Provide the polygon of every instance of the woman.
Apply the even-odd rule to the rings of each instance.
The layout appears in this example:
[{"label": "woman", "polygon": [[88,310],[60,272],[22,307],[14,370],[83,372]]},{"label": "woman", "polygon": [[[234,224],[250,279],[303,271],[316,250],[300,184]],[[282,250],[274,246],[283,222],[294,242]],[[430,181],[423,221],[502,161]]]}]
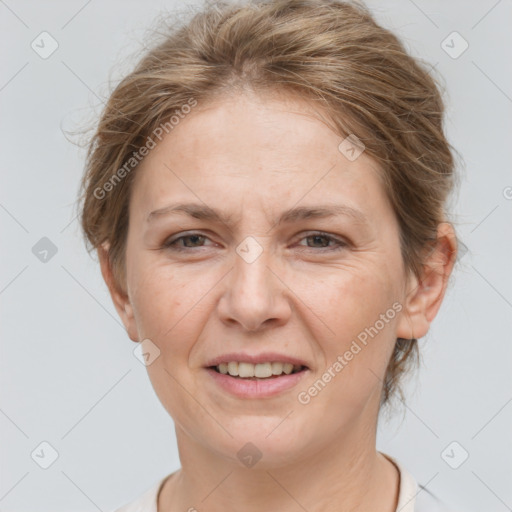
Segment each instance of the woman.
[{"label": "woman", "polygon": [[155,483],[142,497],[119,511],[230,510],[428,512],[441,509],[441,503],[394,458],[375,449],[378,412],[400,393],[400,378],[418,358],[417,339],[426,335],[443,299],[455,259],[457,236],[444,208],[454,182],[454,159],[442,129],[443,105],[436,84],[423,67],[412,59],[395,36],[378,25],[360,5],[324,0],[276,0],[235,6],[221,3],[205,9],[150,50],[111,95],[92,140],[83,181],[81,223],[90,248],[98,251],[102,274],[130,339],[139,344],[154,390],[175,423],[181,469]]}]

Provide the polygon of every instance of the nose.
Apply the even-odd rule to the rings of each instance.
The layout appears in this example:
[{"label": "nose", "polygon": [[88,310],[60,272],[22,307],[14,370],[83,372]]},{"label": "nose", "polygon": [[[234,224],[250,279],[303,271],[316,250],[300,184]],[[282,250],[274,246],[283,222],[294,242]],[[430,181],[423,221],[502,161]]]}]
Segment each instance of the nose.
[{"label": "nose", "polygon": [[245,331],[253,332],[260,331],[272,326],[276,327],[284,325],[290,319],[291,311],[289,289],[283,282],[276,265],[268,249],[263,249],[262,253],[253,261],[244,258],[237,253],[234,256],[234,267],[224,281],[224,292],[218,304],[218,312],[221,320],[233,328],[234,324]]}]

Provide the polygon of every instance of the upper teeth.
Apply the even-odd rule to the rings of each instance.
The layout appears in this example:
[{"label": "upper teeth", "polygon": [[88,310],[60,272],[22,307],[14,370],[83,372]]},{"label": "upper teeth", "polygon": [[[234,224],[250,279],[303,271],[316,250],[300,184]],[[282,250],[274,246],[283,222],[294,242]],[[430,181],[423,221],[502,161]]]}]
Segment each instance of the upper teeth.
[{"label": "upper teeth", "polygon": [[265,378],[274,375],[289,374],[294,370],[299,370],[303,367],[300,365],[294,365],[291,363],[269,362],[255,364],[243,362],[231,362],[227,363],[221,363],[216,367],[219,372],[223,374],[228,374],[232,376],[247,377]]}]

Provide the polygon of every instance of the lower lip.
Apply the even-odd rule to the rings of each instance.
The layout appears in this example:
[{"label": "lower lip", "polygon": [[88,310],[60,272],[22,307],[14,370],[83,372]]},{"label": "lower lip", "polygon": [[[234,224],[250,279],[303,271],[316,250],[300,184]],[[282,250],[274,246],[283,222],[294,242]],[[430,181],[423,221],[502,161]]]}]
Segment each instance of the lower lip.
[{"label": "lower lip", "polygon": [[255,380],[245,379],[222,374],[210,368],[206,368],[207,371],[221,388],[240,398],[261,398],[275,396],[296,386],[309,370],[303,370],[296,373],[272,378]]}]

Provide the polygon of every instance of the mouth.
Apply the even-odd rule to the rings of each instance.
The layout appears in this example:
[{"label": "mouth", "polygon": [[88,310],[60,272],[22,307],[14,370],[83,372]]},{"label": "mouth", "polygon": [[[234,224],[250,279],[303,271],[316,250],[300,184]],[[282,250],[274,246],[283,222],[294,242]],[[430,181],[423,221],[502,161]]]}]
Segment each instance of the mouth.
[{"label": "mouth", "polygon": [[238,379],[249,380],[270,380],[279,378],[283,376],[304,372],[309,369],[307,366],[298,364],[277,362],[268,362],[253,364],[254,363],[230,361],[221,363],[220,364],[208,367],[208,369],[212,370],[219,374],[224,375]]},{"label": "mouth", "polygon": [[309,368],[303,365],[295,365],[291,363],[260,363],[228,362],[204,368],[217,388],[239,399],[267,399],[279,396],[294,389],[306,376],[309,372]]}]

